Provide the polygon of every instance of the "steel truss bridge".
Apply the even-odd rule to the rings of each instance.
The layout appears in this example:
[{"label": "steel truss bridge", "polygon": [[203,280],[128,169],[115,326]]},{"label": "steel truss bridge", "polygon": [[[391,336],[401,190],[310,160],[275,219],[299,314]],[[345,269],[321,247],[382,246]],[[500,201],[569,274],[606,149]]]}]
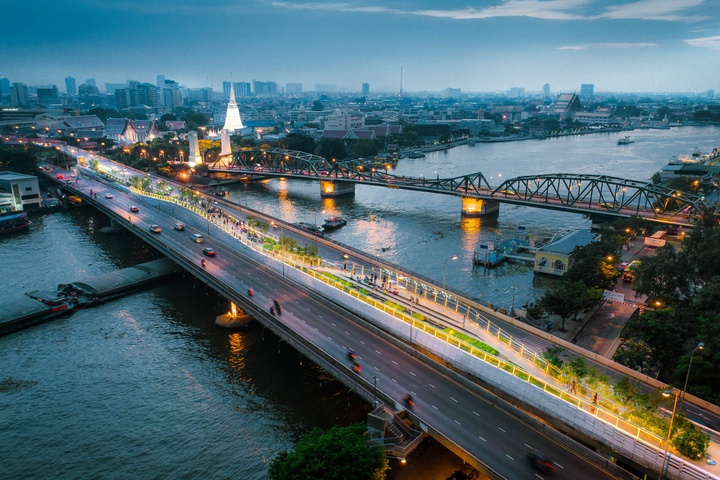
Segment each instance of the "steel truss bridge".
[{"label": "steel truss bridge", "polygon": [[251,179],[284,178],[321,181],[342,182],[457,196],[592,215],[624,217],[638,216],[654,222],[693,226],[695,219],[712,212],[703,202],[703,197],[647,182],[643,182],[604,175],[590,175],[562,173],[525,176],[508,179],[496,187],[492,187],[481,172],[449,178],[437,178],[399,176],[389,173],[390,165],[370,164],[358,159],[338,162],[308,153],[275,148],[273,149],[244,151],[220,158],[209,167],[209,172],[244,175]]}]

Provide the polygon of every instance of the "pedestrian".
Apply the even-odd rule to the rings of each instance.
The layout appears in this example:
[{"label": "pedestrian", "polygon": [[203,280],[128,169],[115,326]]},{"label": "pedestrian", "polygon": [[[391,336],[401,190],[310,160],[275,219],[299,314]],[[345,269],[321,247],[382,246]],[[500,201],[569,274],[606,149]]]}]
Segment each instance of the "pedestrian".
[{"label": "pedestrian", "polygon": [[574,394],[576,394],[576,382],[574,381],[572,381],[570,392]]}]

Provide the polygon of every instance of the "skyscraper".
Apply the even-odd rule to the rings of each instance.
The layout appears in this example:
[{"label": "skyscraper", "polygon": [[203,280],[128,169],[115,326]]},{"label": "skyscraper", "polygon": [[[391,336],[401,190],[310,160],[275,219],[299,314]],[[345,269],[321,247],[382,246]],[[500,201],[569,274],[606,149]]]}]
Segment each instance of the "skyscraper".
[{"label": "skyscraper", "polygon": [[545,98],[549,98],[550,96],[550,87],[549,83],[545,83],[542,89],[544,99]]},{"label": "skyscraper", "polygon": [[363,83],[362,86],[362,95],[364,96],[368,96],[370,92],[370,90],[369,83]]},{"label": "skyscraper", "polygon": [[587,98],[591,98],[594,97],[594,84],[581,84],[581,86],[580,95]]},{"label": "skyscraper", "polygon": [[159,88],[164,88],[165,84],[165,75],[163,74],[158,74],[156,78],[156,86]]},{"label": "skyscraper", "polygon": [[97,87],[95,78],[87,78],[85,82],[86,85],[92,87]]},{"label": "skyscraper", "polygon": [[16,82],[11,85],[10,90],[11,105],[17,107],[29,107],[29,98],[28,89],[26,85],[23,83]]},{"label": "skyscraper", "polygon": [[78,91],[77,90],[76,78],[69,76],[65,78],[66,92],[67,96],[72,96],[77,95]]}]

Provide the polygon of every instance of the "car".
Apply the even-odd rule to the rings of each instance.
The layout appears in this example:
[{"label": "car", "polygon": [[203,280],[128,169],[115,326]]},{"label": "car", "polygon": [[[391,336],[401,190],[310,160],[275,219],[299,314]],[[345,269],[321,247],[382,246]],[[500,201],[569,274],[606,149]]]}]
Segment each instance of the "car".
[{"label": "car", "polygon": [[62,174],[57,174],[56,177],[58,180],[62,180],[64,178]]},{"label": "car", "polygon": [[216,256],[216,251],[213,249],[208,247],[203,249],[203,254],[205,254],[207,256],[212,257]]},{"label": "car", "polygon": [[153,233],[160,233],[162,232],[162,228],[160,226],[153,224],[154,225],[150,225],[149,230]]},{"label": "car", "polygon": [[133,206],[130,207],[130,211],[134,213],[135,213],[139,212],[139,208],[138,207],[133,205]]},{"label": "car", "polygon": [[173,229],[179,231],[183,231],[185,230],[185,226],[183,223],[179,222],[178,222],[173,225]]},{"label": "car", "polygon": [[538,469],[547,474],[550,474],[554,472],[556,468],[548,457],[543,453],[534,449],[532,449],[526,452],[531,464]]},{"label": "car", "polygon": [[204,238],[203,235],[199,234],[193,234],[192,236],[192,240],[196,243],[202,243],[204,242]]},{"label": "car", "polygon": [[110,199],[114,198],[113,194],[109,193],[106,193],[105,198]]}]

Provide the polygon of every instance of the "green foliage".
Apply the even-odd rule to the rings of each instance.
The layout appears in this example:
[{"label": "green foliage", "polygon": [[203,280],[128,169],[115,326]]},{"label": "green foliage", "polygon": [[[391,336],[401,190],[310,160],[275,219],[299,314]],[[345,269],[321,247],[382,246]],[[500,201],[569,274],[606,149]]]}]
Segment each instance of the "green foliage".
[{"label": "green foliage", "polygon": [[543,308],[552,313],[560,316],[562,320],[562,329],[565,330],[565,319],[572,317],[574,320],[584,310],[598,304],[602,299],[602,291],[596,288],[588,288],[582,280],[563,280],[557,287],[546,292],[540,301]]},{"label": "green foliage", "polygon": [[499,356],[499,351],[493,347],[475,338],[450,328],[446,328],[442,331],[457,338],[471,345],[476,348],[486,352],[494,356]]},{"label": "green foliage", "polygon": [[335,426],[328,430],[313,429],[298,443],[293,451],[281,452],[271,461],[268,476],[269,480],[346,480],[350,479],[365,480],[383,480],[388,467],[386,455],[381,447],[369,445],[366,427],[359,423],[346,427]]},{"label": "green foliage", "polygon": [[339,139],[323,139],[318,144],[314,152],[315,155],[322,156],[328,161],[337,160],[341,160],[347,158],[347,153],[345,145],[343,141]]},{"label": "green foliage", "polygon": [[680,413],[676,415],[673,427],[673,432],[671,440],[671,444],[682,454],[690,458],[695,460],[703,458],[709,446],[710,438],[698,429],[695,424],[685,418],[684,414]]},{"label": "green foliage", "polygon": [[313,153],[317,146],[316,142],[311,137],[301,134],[290,133],[286,137],[279,140],[277,146],[284,149],[300,151],[308,153]]},{"label": "green foliage", "polygon": [[563,359],[566,349],[559,346],[546,348],[541,354],[542,358],[546,359],[550,364],[558,368],[562,368],[564,363],[564,359]]},{"label": "green foliage", "polygon": [[573,378],[579,381],[585,378],[588,374],[590,370],[584,357],[578,356],[569,361],[565,366],[565,370],[571,378]]},{"label": "green foliage", "polygon": [[38,166],[35,154],[33,154],[34,148],[3,146],[0,150],[0,171],[9,171],[29,175],[36,175],[39,167]]},{"label": "green foliage", "polygon": [[658,249],[655,255],[644,257],[642,263],[635,269],[633,286],[637,296],[646,295],[651,298],[663,299],[664,303],[676,304],[679,300],[690,296],[690,279],[693,275],[692,268],[686,254],[682,252],[677,253],[672,245],[668,244]]}]

